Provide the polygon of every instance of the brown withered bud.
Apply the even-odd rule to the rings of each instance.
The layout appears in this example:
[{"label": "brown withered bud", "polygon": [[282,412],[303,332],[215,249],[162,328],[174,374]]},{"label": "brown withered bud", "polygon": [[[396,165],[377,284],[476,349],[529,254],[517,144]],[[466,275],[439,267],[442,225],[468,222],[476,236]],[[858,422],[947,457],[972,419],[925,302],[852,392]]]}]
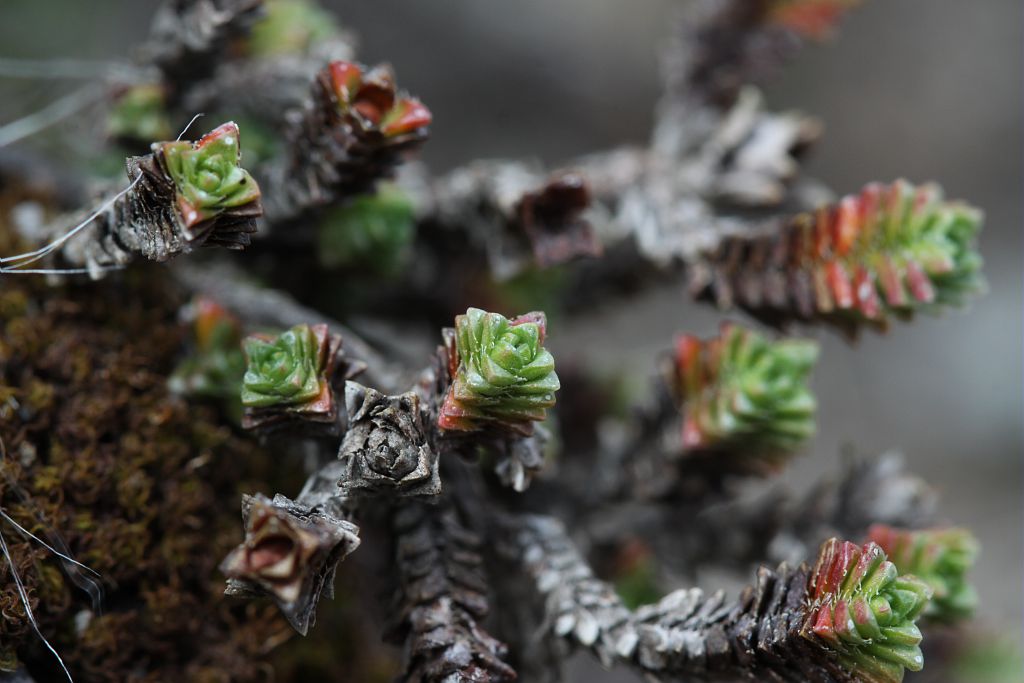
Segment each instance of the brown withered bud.
[{"label": "brown withered bud", "polygon": [[603,249],[594,232],[591,223],[582,214],[591,204],[592,198],[590,190],[584,178],[579,173],[567,172],[555,176],[536,191],[525,193],[516,208],[518,220],[530,242],[537,266],[548,267],[582,256],[601,256]]},{"label": "brown withered bud", "polygon": [[359,545],[358,528],[352,523],[318,512],[314,512],[279,495],[272,501],[261,495],[243,497],[242,510],[246,539],[230,553],[219,567],[229,579],[226,594],[247,597],[266,594],[273,598],[284,615],[295,629],[304,635],[315,620],[315,608],[323,591],[333,594],[333,580],[337,563]]},{"label": "brown withered bud", "polygon": [[416,393],[410,392],[395,396],[386,395],[352,381],[346,383],[345,392],[348,428],[340,448],[339,457],[344,464],[345,473],[339,484],[343,492],[365,492],[390,491],[402,496],[435,496],[441,491],[437,454],[430,444],[427,418]]}]

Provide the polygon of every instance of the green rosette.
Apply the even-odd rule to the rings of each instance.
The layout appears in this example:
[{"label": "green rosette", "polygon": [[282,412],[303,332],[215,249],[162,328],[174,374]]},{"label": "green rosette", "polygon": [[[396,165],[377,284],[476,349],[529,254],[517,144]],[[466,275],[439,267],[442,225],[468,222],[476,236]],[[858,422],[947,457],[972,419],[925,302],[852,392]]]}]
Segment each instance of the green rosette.
[{"label": "green rosette", "polygon": [[928,605],[932,592],[925,582],[913,576],[901,574],[877,544],[869,543],[862,546],[832,538],[823,545],[815,568],[809,580],[807,611],[801,635],[834,651],[844,666],[855,673],[855,679],[867,683],[900,683],[906,670],[917,671],[923,669],[922,636],[916,622]]},{"label": "green rosette", "polygon": [[256,335],[248,337],[243,344],[248,366],[243,377],[241,396],[243,405],[250,408],[298,406],[313,402],[320,397],[327,382],[323,376],[322,357],[319,341],[309,325],[297,325],[273,339]]},{"label": "green rosette", "polygon": [[168,174],[174,182],[176,194],[176,205],[186,228],[191,228],[200,223],[214,218],[221,213],[260,200],[260,189],[248,172],[240,166],[239,128],[230,121],[218,127],[195,143],[180,141],[154,144],[155,151],[159,151]]},{"label": "green rosette", "polygon": [[977,604],[977,593],[967,578],[967,573],[974,563],[979,550],[979,544],[969,530],[958,528],[912,530],[897,529],[879,524],[871,527],[868,537],[883,549],[901,572],[915,575],[927,583],[933,592],[933,598],[924,615],[929,618],[949,622],[967,618],[972,615]]},{"label": "green rosette", "polygon": [[681,336],[677,342],[674,388],[683,413],[683,442],[688,450],[737,450],[760,456],[784,456],[795,450],[815,432],[816,401],[808,386],[808,380],[818,356],[818,345],[812,341],[791,339],[773,341],[753,331],[725,323],[718,338],[702,341],[688,335]]},{"label": "green rosette", "polygon": [[560,387],[552,355],[543,347],[546,325],[544,313],[530,313],[510,321],[499,314],[471,308],[456,318],[456,347],[459,365],[440,412],[438,425],[442,430],[473,431],[490,424],[525,433],[532,432],[532,424],[545,418],[546,410],[555,404],[555,393]]}]

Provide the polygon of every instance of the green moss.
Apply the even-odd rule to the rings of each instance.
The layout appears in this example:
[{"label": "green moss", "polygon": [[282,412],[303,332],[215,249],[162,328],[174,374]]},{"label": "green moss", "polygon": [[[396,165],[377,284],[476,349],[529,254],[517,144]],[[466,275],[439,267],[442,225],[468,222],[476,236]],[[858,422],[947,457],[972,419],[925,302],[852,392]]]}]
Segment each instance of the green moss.
[{"label": "green moss", "polygon": [[19,290],[11,290],[9,291],[0,291],[0,317],[7,319],[15,318],[24,315],[27,309],[28,302],[28,298],[24,292]]}]

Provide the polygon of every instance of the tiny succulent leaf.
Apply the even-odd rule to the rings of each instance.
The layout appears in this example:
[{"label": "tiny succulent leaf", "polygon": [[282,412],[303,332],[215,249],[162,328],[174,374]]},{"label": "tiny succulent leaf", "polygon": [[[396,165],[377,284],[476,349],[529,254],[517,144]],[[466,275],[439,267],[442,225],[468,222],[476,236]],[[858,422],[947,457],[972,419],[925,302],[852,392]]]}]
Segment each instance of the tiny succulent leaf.
[{"label": "tiny succulent leaf", "polygon": [[893,528],[885,525],[875,525],[869,530],[868,538],[882,548],[901,573],[912,574],[926,582],[933,591],[933,598],[925,613],[927,617],[948,621],[970,617],[977,603],[977,594],[965,576],[978,555],[978,541],[968,530],[956,528],[920,530],[913,531]]},{"label": "tiny succulent leaf", "polygon": [[324,361],[320,342],[309,325],[298,325],[274,338],[252,335],[243,342],[248,367],[244,376],[241,396],[243,405],[247,407],[297,406],[314,402],[329,390],[327,379],[324,375]]},{"label": "tiny succulent leaf", "polygon": [[214,217],[226,209],[239,207],[258,200],[260,196],[259,186],[247,171],[240,166],[239,128],[230,121],[218,127],[195,143],[180,141],[154,144],[154,150],[161,153],[168,173],[175,184],[177,207],[185,227],[190,227]]},{"label": "tiny succulent leaf", "polygon": [[472,431],[480,428],[486,423],[499,424],[513,430],[527,433],[532,430],[532,422],[544,420],[547,409],[555,404],[555,393],[560,387],[552,355],[543,346],[546,324],[543,313],[530,313],[510,321],[499,314],[470,307],[465,314],[456,317],[456,343],[458,367],[442,407],[438,424],[443,430]]},{"label": "tiny succulent leaf", "polygon": [[821,547],[815,568],[809,580],[807,614],[800,634],[836,652],[842,662],[857,675],[857,679],[869,683],[897,683],[903,680],[904,670],[919,671],[923,666],[923,656],[920,647],[922,636],[915,622],[928,605],[932,592],[925,582],[913,576],[901,575],[879,546],[870,542],[862,546],[832,538]]},{"label": "tiny succulent leaf", "polygon": [[790,339],[774,342],[753,331],[725,323],[718,338],[703,341],[687,334],[679,337],[675,354],[673,388],[683,412],[683,445],[689,449],[744,450],[762,457],[784,456],[795,449],[814,433],[816,402],[806,382],[819,354],[817,344],[811,341]]},{"label": "tiny succulent leaf", "polygon": [[340,104],[346,105],[354,99],[359,89],[362,79],[363,70],[360,66],[351,62],[338,60],[330,63],[328,69],[334,90]]},{"label": "tiny succulent leaf", "polygon": [[432,120],[432,116],[428,108],[416,98],[402,97],[382,117],[380,123],[381,130],[384,135],[390,137],[408,133],[429,125]]}]

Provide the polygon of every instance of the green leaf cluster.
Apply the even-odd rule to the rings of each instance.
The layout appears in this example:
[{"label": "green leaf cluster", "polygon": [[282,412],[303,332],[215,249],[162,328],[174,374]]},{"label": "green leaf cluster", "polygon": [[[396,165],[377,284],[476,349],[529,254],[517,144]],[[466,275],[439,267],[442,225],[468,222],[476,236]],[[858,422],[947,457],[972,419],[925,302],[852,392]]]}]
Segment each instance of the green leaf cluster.
[{"label": "green leaf cluster", "polygon": [[247,366],[243,379],[241,394],[242,404],[247,407],[289,406],[300,405],[311,402],[321,395],[325,381],[321,359],[320,344],[309,325],[298,325],[274,338],[267,338],[255,335],[247,338],[244,343]]}]

